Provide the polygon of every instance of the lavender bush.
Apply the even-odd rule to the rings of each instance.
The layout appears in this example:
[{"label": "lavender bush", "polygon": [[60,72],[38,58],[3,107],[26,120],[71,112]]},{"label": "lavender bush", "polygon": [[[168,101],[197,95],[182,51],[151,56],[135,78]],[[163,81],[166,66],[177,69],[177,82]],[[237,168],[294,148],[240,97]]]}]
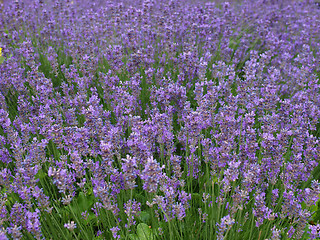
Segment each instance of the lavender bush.
[{"label": "lavender bush", "polygon": [[316,239],[320,237],[320,208],[318,211],[320,169],[318,165],[320,157],[320,8],[312,1],[249,0],[229,2],[166,0],[103,1],[18,0],[6,1],[0,5],[0,233],[0,239],[129,239],[134,240],[155,239]]}]

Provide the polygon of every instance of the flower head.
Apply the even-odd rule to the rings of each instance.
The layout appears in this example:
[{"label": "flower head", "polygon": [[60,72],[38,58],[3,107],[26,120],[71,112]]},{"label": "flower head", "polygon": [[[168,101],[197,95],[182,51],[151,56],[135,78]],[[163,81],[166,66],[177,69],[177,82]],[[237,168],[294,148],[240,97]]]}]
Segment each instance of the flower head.
[{"label": "flower head", "polygon": [[114,239],[120,239],[120,234],[119,236],[118,231],[120,231],[120,229],[117,225],[116,227],[114,227],[110,229],[112,233]]},{"label": "flower head", "polygon": [[76,227],[76,223],[73,221],[70,222],[65,224],[64,223],[64,227],[71,231],[73,231]]},{"label": "flower head", "polygon": [[156,192],[158,187],[159,182],[163,175],[162,172],[162,168],[163,170],[164,166],[160,167],[159,163],[151,156],[152,157],[149,157],[145,166],[145,169],[142,171],[141,178],[142,179],[144,180],[143,189],[148,191],[149,192]]}]

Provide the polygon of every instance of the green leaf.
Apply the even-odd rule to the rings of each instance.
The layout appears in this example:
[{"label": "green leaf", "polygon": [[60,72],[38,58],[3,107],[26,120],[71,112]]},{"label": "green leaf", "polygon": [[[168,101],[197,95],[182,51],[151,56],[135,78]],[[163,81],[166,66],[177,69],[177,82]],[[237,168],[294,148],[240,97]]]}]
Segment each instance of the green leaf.
[{"label": "green leaf", "polygon": [[140,240],[153,240],[154,238],[153,232],[152,231],[147,224],[143,223],[139,223],[141,224],[138,224],[137,228],[137,232],[138,238]]},{"label": "green leaf", "polygon": [[143,223],[148,223],[150,220],[150,214],[146,212],[142,211],[141,213],[140,211],[139,218]]},{"label": "green leaf", "polygon": [[47,175],[41,168],[36,175],[36,178],[39,179],[44,179]]},{"label": "green leaf", "polygon": [[97,237],[95,237],[94,240],[102,240],[104,238],[100,236]]},{"label": "green leaf", "polygon": [[78,198],[77,197],[77,202],[79,207],[82,211],[89,210],[90,210],[92,206],[94,203],[94,197],[93,195],[89,195],[87,196],[82,192],[80,192]]},{"label": "green leaf", "polygon": [[139,240],[139,237],[135,234],[129,234],[129,238],[132,240]]},{"label": "green leaf", "polygon": [[[95,222],[96,217],[95,216],[91,209],[94,203],[94,196],[90,194],[91,195],[86,195],[82,192],[80,192],[78,196],[71,202],[70,206],[73,212],[80,216],[82,212],[87,211],[87,212],[89,215],[87,222]],[[68,210],[68,208],[66,205],[66,210]]]}]

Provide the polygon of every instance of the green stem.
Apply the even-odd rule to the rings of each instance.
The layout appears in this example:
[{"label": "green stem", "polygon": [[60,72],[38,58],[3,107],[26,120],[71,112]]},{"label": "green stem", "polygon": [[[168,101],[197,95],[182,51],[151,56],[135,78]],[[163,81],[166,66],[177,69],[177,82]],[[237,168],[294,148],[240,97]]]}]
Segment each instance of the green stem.
[{"label": "green stem", "polygon": [[252,215],[252,222],[250,231],[249,240],[251,239],[253,231],[254,225],[254,215]]},{"label": "green stem", "polygon": [[80,222],[76,215],[72,209],[72,208],[69,204],[68,207],[70,210],[76,221],[79,225],[79,226],[81,229],[81,230],[84,234],[87,240],[88,239],[89,240],[90,239],[87,234],[86,231],[85,231],[80,223]]}]

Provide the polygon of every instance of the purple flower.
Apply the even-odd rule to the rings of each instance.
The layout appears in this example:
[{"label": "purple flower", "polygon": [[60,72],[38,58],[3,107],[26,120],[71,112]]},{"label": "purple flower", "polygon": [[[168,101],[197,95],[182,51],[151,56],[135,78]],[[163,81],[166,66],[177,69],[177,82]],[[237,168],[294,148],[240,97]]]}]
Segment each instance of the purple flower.
[{"label": "purple flower", "polygon": [[113,227],[110,229],[112,233],[113,238],[116,239],[120,239],[121,236],[117,233],[121,230],[120,229],[117,225],[116,227]]},{"label": "purple flower", "polygon": [[318,225],[309,225],[309,229],[310,239],[316,239],[320,237],[320,224],[316,224]]},{"label": "purple flower", "polygon": [[185,206],[181,203],[177,203],[173,205],[173,212],[177,218],[177,219],[181,221],[182,219],[186,217],[186,211]]},{"label": "purple flower", "polygon": [[146,163],[145,168],[140,175],[141,179],[144,180],[143,189],[149,191],[147,192],[155,193],[157,190],[160,180],[163,176],[162,170],[164,167],[163,165],[161,168],[159,164],[152,156],[148,158]]},{"label": "purple flower", "polygon": [[72,231],[77,227],[75,222],[73,221],[70,222],[64,224],[65,229],[66,228],[70,231]]},{"label": "purple flower", "polygon": [[265,194],[264,192],[260,192],[258,191],[255,195],[255,201],[253,211],[254,216],[257,217],[256,223],[256,227],[258,227],[263,224],[264,219],[269,219],[272,215],[272,210],[267,207],[265,201]]},{"label": "purple flower", "polygon": [[275,226],[271,229],[272,231],[272,235],[271,239],[274,240],[280,240],[281,238],[281,230],[278,230]]},{"label": "purple flower", "polygon": [[26,211],[26,229],[35,236],[36,236],[37,240],[42,234],[41,235],[40,217],[40,210],[36,209],[35,212]]},{"label": "purple flower", "polygon": [[96,234],[97,237],[103,234],[103,231],[99,230],[98,230]]},{"label": "purple flower", "polygon": [[21,229],[22,231],[22,226],[20,226],[14,225],[14,226],[7,228],[8,235],[9,233],[13,238],[14,239],[21,239],[23,235],[22,234]]},{"label": "purple flower", "polygon": [[139,170],[136,168],[138,167],[137,162],[135,157],[130,157],[128,154],[127,157],[121,160],[123,161],[122,167],[124,180],[125,188],[128,189],[133,189],[136,187],[136,183],[135,180],[139,173]]},{"label": "purple flower", "polygon": [[1,227],[0,229],[0,240],[8,240],[8,239],[5,233],[7,232],[3,229]]},{"label": "purple flower", "polygon": [[295,232],[295,228],[292,226],[291,225],[287,233],[288,237],[288,238],[292,238]]},{"label": "purple flower", "polygon": [[221,218],[221,222],[219,223],[217,223],[218,231],[218,239],[223,239],[223,234],[231,227],[232,227],[235,222],[235,220],[231,218],[231,216],[229,215],[227,215]]},{"label": "purple flower", "polygon": [[130,226],[135,225],[134,217],[139,215],[140,210],[141,212],[140,206],[141,208],[141,203],[140,203],[135,200],[129,200],[128,202],[124,204],[125,214],[126,212],[127,218],[128,223],[126,224],[126,228],[130,228]]}]

